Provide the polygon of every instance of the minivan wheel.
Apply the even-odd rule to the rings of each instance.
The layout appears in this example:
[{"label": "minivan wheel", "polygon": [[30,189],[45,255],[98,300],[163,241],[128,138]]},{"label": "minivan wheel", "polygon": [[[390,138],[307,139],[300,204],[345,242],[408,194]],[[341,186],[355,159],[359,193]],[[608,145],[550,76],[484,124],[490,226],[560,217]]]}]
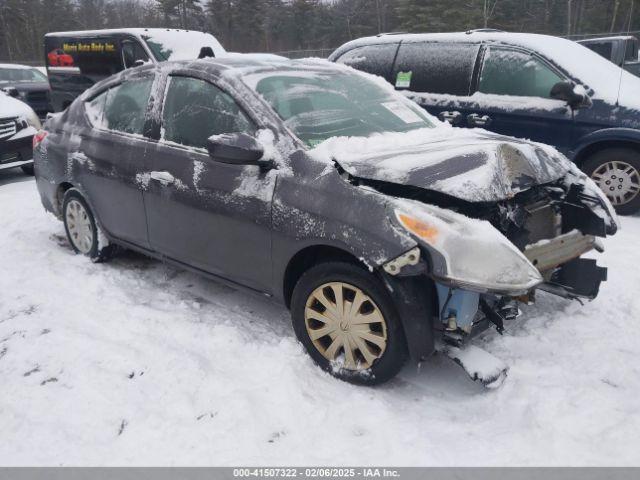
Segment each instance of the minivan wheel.
[{"label": "minivan wheel", "polygon": [[63,200],[63,221],[68,240],[75,252],[82,254],[88,257],[94,262],[98,263],[109,260],[114,252],[115,246],[109,243],[97,224],[89,206],[78,190],[73,188],[66,191]]},{"label": "minivan wheel", "polygon": [[293,327],[298,338],[315,362],[322,368],[338,378],[355,384],[370,385],[380,384],[394,377],[405,363],[407,356],[407,346],[398,316],[391,297],[378,278],[358,266],[342,262],[327,262],[312,267],[302,275],[294,290],[291,305]]},{"label": "minivan wheel", "polygon": [[34,165],[32,164],[28,165],[25,165],[21,166],[21,168],[24,174],[31,176],[35,175],[34,174]]},{"label": "minivan wheel", "polygon": [[585,173],[591,177],[607,196],[618,213],[622,215],[628,215],[640,211],[640,153],[630,149],[621,148],[600,151],[587,159],[583,166]]}]

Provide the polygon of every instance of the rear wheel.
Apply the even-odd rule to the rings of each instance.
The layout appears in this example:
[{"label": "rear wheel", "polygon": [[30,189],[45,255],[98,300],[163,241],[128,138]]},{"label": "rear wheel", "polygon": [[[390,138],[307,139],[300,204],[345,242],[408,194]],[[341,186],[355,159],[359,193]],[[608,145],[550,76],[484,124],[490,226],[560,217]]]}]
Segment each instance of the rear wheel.
[{"label": "rear wheel", "polygon": [[640,153],[631,149],[620,148],[600,151],[588,158],[583,167],[584,172],[591,177],[609,199],[619,215],[627,215],[640,211]]},{"label": "rear wheel", "polygon": [[106,261],[111,258],[115,248],[115,246],[109,243],[97,224],[89,206],[78,190],[71,188],[65,192],[63,203],[63,221],[68,239],[74,251],[88,257],[95,263]]},{"label": "rear wheel", "polygon": [[355,265],[341,262],[328,262],[314,266],[302,275],[293,292],[292,305],[292,318],[294,329],[298,338],[318,365],[338,378],[355,384],[372,385],[382,383],[395,376],[405,363],[407,356],[406,343],[399,319],[389,294],[380,281],[374,275]]}]

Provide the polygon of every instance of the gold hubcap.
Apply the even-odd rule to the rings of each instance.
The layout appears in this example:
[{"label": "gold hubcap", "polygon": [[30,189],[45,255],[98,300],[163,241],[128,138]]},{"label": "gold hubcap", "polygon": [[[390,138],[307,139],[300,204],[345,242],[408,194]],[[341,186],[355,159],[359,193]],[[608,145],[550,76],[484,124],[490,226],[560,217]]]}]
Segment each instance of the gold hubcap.
[{"label": "gold hubcap", "polygon": [[343,282],[329,282],[315,289],[307,299],[305,311],[305,324],[307,333],[318,351],[329,361],[340,363],[342,367],[351,370],[364,370],[370,368],[374,361],[383,356],[387,343],[387,329],[385,320],[378,306],[361,289]]}]

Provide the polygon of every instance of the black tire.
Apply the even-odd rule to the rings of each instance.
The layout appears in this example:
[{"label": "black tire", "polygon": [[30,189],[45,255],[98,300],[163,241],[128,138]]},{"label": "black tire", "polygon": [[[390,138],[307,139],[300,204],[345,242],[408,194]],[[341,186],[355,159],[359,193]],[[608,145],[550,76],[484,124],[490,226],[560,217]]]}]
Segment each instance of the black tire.
[{"label": "black tire", "polygon": [[[68,240],[75,253],[84,255],[88,257],[95,263],[99,263],[107,261],[112,257],[115,252],[115,245],[109,243],[97,224],[94,216],[88,204],[79,191],[75,187],[66,191],[63,199],[62,216]],[[75,206],[74,202],[79,203],[86,213],[86,218],[89,224],[91,237],[87,244],[88,248],[82,248],[79,244],[79,240],[72,235],[69,220],[68,210],[70,205]]]},{"label": "black tire", "polygon": [[34,165],[32,164],[28,165],[24,165],[20,167],[22,169],[23,173],[27,175],[32,176],[34,175]]},{"label": "black tire", "polygon": [[[323,369],[339,379],[358,385],[374,385],[384,383],[396,375],[404,365],[408,356],[406,341],[396,309],[390,294],[378,278],[363,268],[353,264],[337,261],[318,264],[312,267],[303,274],[294,288],[291,305],[292,322],[296,336],[316,363]],[[308,333],[305,318],[305,311],[307,301],[316,289],[330,282],[341,282],[358,288],[373,301],[380,311],[386,325],[386,346],[379,357],[371,363],[370,368],[354,369],[347,369],[329,361],[315,346]],[[361,352],[357,348],[356,353]]]},{"label": "black tire", "polygon": [[[613,148],[597,152],[588,158],[584,163],[582,167],[583,171],[597,183],[612,202],[617,213],[621,215],[628,215],[636,213],[640,210],[640,192],[636,192],[634,197],[629,197],[624,203],[616,204],[612,199],[611,193],[609,189],[616,188],[613,183],[607,184],[603,184],[607,181],[612,182],[610,178],[600,179],[600,184],[593,175],[597,176],[598,171],[607,164],[615,161],[622,162],[634,168],[636,172],[629,177],[640,183],[640,152],[632,149],[624,148]],[[621,181],[619,177],[612,181]]]}]

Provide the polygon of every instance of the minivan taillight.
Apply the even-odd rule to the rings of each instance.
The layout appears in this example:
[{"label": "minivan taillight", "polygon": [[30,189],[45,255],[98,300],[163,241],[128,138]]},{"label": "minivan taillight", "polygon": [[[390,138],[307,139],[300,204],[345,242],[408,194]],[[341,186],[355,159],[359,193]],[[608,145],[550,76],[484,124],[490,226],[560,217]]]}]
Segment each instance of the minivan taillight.
[{"label": "minivan taillight", "polygon": [[46,137],[48,134],[48,132],[44,130],[39,130],[33,137],[33,149],[35,149],[39,147],[41,143]]}]

